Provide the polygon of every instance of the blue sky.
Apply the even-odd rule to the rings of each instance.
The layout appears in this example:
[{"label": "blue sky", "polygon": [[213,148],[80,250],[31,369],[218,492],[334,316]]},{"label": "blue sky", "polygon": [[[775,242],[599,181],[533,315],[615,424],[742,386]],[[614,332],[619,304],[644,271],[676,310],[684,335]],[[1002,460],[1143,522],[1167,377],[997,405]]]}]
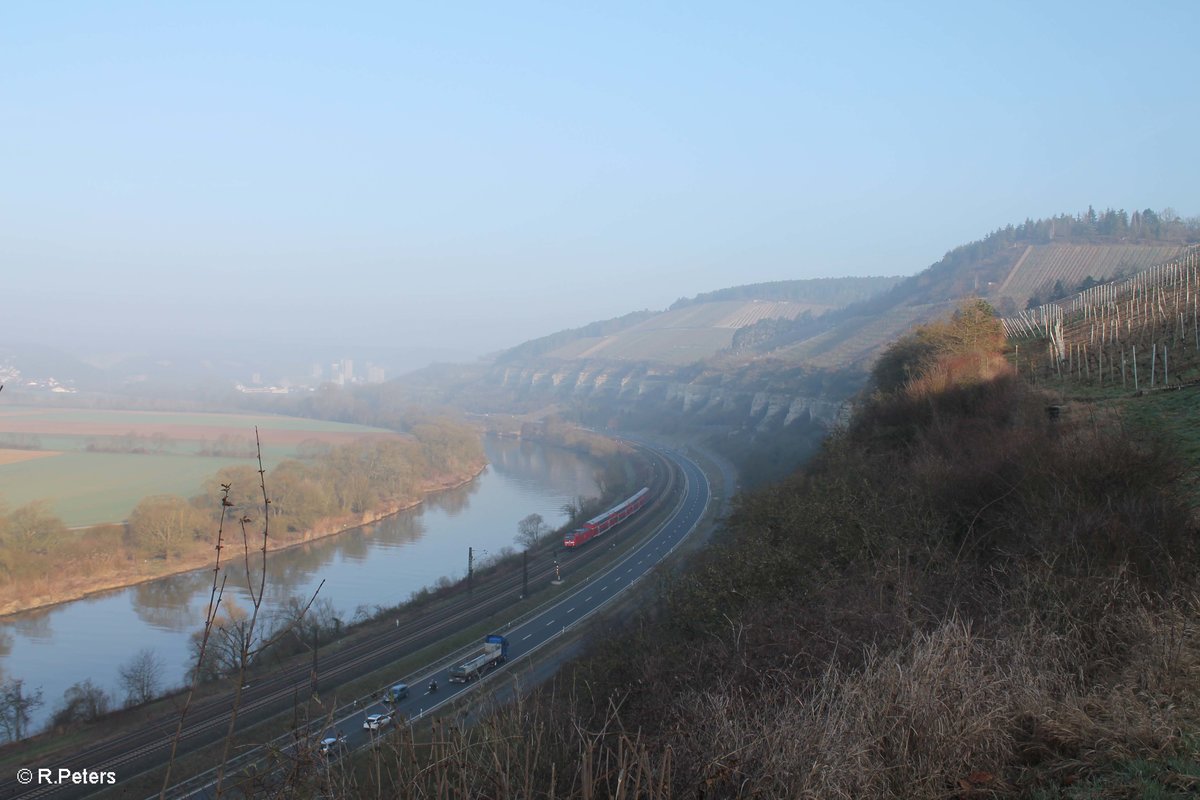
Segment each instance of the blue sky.
[{"label": "blue sky", "polygon": [[1009,222],[1095,207],[1174,208],[1185,216],[1200,214],[1196,45],[1200,3],[509,3],[23,3],[0,4],[0,259],[4,285],[0,337],[117,344],[254,335],[265,340],[449,347],[475,355],[549,332],[734,284],[792,278],[917,272],[952,248]]}]

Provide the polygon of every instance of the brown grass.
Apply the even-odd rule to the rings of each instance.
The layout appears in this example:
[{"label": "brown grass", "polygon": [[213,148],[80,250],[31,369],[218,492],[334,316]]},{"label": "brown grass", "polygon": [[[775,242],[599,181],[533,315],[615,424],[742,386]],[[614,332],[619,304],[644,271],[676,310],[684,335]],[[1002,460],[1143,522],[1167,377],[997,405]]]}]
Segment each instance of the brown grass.
[{"label": "brown grass", "polygon": [[[3,432],[16,433],[29,433],[46,435],[105,436],[119,437],[131,432],[140,436],[162,434],[173,440],[193,440],[216,439],[223,436],[243,439],[247,436],[245,424],[233,424],[221,426],[161,423],[141,423],[133,420],[109,423],[84,421],[4,418]],[[294,446],[309,440],[332,444],[345,444],[361,440],[406,439],[403,434],[387,431],[328,431],[265,427],[261,429],[264,437],[269,437],[272,446]]]},{"label": "brown grass", "polygon": [[61,455],[60,451],[6,449],[0,448],[0,466],[11,464],[52,456]]}]

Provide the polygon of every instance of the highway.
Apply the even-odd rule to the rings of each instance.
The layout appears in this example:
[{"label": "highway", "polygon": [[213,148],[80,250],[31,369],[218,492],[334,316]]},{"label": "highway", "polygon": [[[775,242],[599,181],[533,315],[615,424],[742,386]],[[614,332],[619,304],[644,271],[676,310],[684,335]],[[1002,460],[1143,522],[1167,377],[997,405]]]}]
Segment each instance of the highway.
[{"label": "highway", "polygon": [[[531,654],[601,610],[624,590],[646,575],[674,549],[700,522],[709,501],[709,487],[706,478],[696,465],[678,454],[668,454],[684,471],[686,488],[683,501],[655,535],[603,572],[588,579],[548,608],[510,628],[496,631],[509,640],[509,665]],[[414,690],[414,696],[396,706],[404,716],[411,718],[431,713],[472,688],[472,684],[450,684],[449,664],[446,668],[427,672]],[[343,729],[360,731],[365,715],[385,711],[381,704],[345,718]],[[426,691],[429,681],[437,681],[439,689],[435,696]],[[365,743],[368,738],[365,734],[351,740],[352,745]],[[602,537],[587,546],[605,546]]]},{"label": "highway", "polygon": [[[681,478],[676,492],[666,482],[659,490],[678,502],[654,534],[607,568],[574,587],[571,568],[580,561],[594,559],[637,518],[587,543],[576,556],[578,561],[564,557],[561,578],[569,591],[555,603],[494,630],[508,639],[508,662],[484,676],[482,684],[595,614],[661,562],[700,523],[710,500],[710,486],[700,467],[678,452],[655,446],[656,455],[674,462]],[[379,732],[365,730],[362,723],[368,714],[393,713],[397,719],[417,719],[433,714],[479,684],[451,684],[448,671],[478,649],[473,647],[409,676],[397,675],[395,682],[410,683],[410,695],[393,708],[379,703],[358,706],[340,715],[325,729],[312,732],[315,740],[342,735],[346,752],[368,745]],[[498,591],[494,609],[481,601],[448,610],[440,624],[428,625],[410,635],[397,635],[389,643],[366,642],[363,654],[339,654],[348,676],[354,667],[361,675],[370,663],[382,665],[420,648],[415,640],[448,635],[511,605],[514,586],[507,584]],[[123,767],[132,768],[131,756],[161,750],[174,729],[164,724],[158,731],[140,731],[141,739],[131,734],[120,755],[112,755],[97,747],[88,763],[73,760],[72,767],[116,772],[118,788]],[[81,797],[89,795],[88,787],[43,784],[20,785],[10,776],[3,776],[0,797]],[[307,669],[297,667],[294,674],[271,680],[274,688],[262,687],[262,706],[293,695],[295,685],[308,679]],[[204,772],[172,790],[172,797],[206,797],[216,774]],[[203,716],[212,732],[229,723],[226,712]],[[339,681],[337,664],[322,670],[322,685]],[[246,714],[260,701],[251,689],[243,698]],[[254,753],[239,755],[238,766],[256,758]],[[428,684],[436,679],[439,690],[430,694]],[[209,703],[223,703],[228,710],[228,696]],[[279,746],[288,749],[292,744],[280,741]],[[550,574],[535,576],[545,581]]]}]

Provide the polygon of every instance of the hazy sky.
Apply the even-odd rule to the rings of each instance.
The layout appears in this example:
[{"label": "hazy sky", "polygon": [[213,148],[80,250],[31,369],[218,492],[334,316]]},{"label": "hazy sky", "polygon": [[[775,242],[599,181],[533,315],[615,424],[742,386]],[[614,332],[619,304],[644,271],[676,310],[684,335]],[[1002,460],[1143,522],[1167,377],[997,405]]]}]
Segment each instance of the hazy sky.
[{"label": "hazy sky", "polygon": [[268,340],[448,346],[478,354],[543,334],[733,284],[802,277],[914,273],[954,247],[1011,221],[1104,206],[1200,212],[1199,2],[883,3],[565,3],[27,2],[0,3],[0,336],[11,339],[151,342],[255,333]]}]

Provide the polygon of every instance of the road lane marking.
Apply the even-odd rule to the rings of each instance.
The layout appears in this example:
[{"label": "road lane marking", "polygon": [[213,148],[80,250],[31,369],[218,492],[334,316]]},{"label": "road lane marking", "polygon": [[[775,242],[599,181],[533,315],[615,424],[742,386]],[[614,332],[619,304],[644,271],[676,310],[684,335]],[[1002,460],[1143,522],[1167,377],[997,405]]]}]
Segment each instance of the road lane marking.
[{"label": "road lane marking", "polygon": [[546,623],[546,626],[550,626],[550,625],[554,624],[554,620],[551,620]]},{"label": "road lane marking", "polygon": [[568,610],[568,614],[572,613],[576,610],[575,609],[573,606],[572,608]]},{"label": "road lane marking", "polygon": [[526,634],[523,638],[522,636],[522,641],[526,640],[526,639],[530,638],[531,634]]}]

